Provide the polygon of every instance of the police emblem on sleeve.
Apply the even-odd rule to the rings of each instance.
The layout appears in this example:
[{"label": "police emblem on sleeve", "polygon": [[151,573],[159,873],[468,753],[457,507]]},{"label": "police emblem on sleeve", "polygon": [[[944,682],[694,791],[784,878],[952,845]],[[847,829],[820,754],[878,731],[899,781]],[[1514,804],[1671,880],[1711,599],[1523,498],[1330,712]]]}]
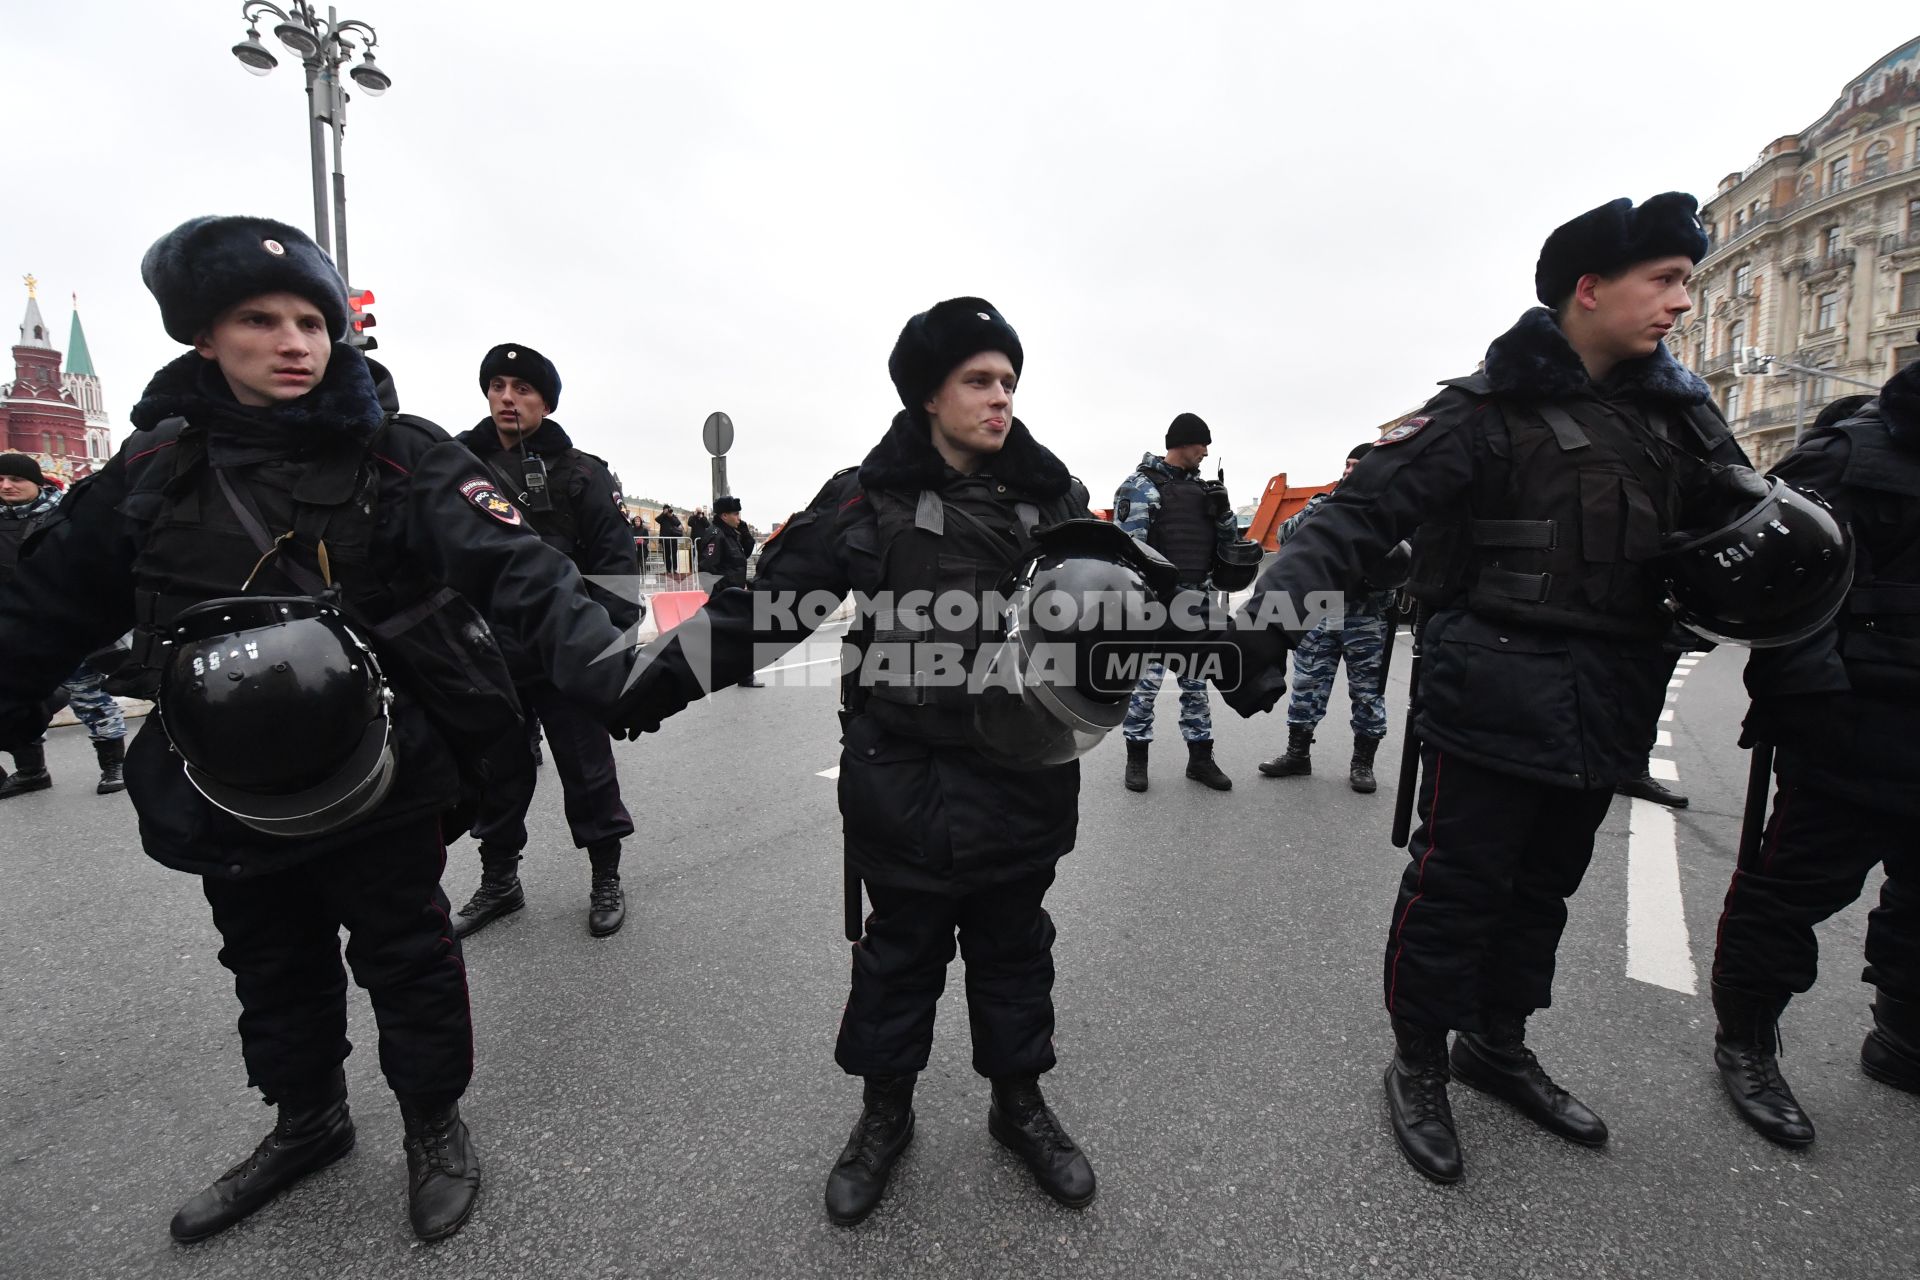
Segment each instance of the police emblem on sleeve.
[{"label": "police emblem on sleeve", "polygon": [[519,526],[524,523],[520,512],[487,480],[476,477],[463,482],[460,486],[461,495],[484,513],[508,526]]},{"label": "police emblem on sleeve", "polygon": [[1374,442],[1376,446],[1385,446],[1399,443],[1412,438],[1432,422],[1430,416],[1417,416],[1408,418],[1384,433]]}]

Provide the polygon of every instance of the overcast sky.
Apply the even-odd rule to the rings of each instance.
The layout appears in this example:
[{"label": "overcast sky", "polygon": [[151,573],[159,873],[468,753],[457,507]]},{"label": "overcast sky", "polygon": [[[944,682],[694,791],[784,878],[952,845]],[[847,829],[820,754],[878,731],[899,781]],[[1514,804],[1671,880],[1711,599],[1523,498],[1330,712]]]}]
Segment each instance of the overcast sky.
[{"label": "overcast sky", "polygon": [[[1251,502],[1274,472],[1324,483],[1347,448],[1460,372],[1529,304],[1536,249],[1552,226],[1606,199],[1684,188],[1704,196],[1772,139],[1816,120],[1852,76],[1920,31],[1912,0],[1828,6],[1758,3],[1473,4],[1081,3],[519,3],[356,0],[340,12],[376,25],[391,92],[352,98],[346,151],[352,283],[376,291],[379,345],[408,409],[459,431],[483,416],[476,365],[490,344],[521,341],[553,358],[566,384],[556,419],[621,472],[629,492],[687,505],[710,497],[699,424],[718,408],[737,423],[731,485],[762,528],[806,501],[831,472],[859,462],[899,407],[884,362],[903,320],[942,297],[983,294],[1019,329],[1028,358],[1015,412],[1089,484],[1098,506],[1181,410],[1207,418],[1236,501]],[[238,0],[0,0],[0,108],[9,140],[0,223],[0,321],[11,328],[25,304],[19,276],[36,273],[48,322],[63,339],[75,291],[117,430],[152,371],[177,354],[137,273],[146,245],[183,218],[206,213],[258,213],[312,228],[299,61],[262,30],[282,65],[267,78],[249,77],[228,51],[244,34]]]}]

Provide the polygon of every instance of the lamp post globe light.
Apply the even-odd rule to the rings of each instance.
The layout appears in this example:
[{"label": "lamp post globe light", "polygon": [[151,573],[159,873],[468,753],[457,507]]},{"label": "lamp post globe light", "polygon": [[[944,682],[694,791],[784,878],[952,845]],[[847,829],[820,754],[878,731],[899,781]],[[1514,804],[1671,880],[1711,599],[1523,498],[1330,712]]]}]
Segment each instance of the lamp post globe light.
[{"label": "lamp post globe light", "polygon": [[[356,19],[340,19],[332,6],[323,17],[313,3],[295,0],[285,9],[267,0],[244,0],[241,13],[247,25],[246,38],[232,47],[233,55],[251,75],[266,76],[278,65],[278,58],[262,43],[258,24],[270,18],[278,20],[271,32],[282,45],[301,60],[306,80],[316,243],[330,253],[343,279],[350,281],[345,210],[346,198],[341,158],[348,96],[342,84],[341,69],[359,53],[361,61],[347,72],[354,84],[370,96],[379,96],[391,87],[391,78],[373,57],[378,35],[372,26]],[[329,177],[327,169],[326,137],[330,126],[332,139],[331,204],[332,236],[329,232]]]}]

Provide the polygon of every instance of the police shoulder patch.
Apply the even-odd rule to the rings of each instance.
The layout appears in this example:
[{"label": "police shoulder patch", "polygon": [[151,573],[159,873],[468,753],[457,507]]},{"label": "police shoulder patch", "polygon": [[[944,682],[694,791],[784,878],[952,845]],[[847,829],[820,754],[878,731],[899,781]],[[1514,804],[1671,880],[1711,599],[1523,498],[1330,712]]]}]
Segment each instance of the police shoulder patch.
[{"label": "police shoulder patch", "polygon": [[1374,442],[1376,446],[1386,446],[1396,444],[1412,438],[1418,434],[1434,420],[1429,416],[1414,416],[1403,421],[1384,433]]},{"label": "police shoulder patch", "polygon": [[524,523],[520,512],[486,479],[476,477],[465,481],[459,487],[462,496],[484,513],[509,526],[519,526]]}]

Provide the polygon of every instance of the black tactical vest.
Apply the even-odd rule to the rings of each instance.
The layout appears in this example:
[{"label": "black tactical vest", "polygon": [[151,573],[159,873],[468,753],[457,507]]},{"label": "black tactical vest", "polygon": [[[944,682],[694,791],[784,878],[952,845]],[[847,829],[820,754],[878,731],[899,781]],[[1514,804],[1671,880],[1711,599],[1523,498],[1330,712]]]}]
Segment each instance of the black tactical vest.
[{"label": "black tactical vest", "polygon": [[1854,585],[1839,619],[1838,647],[1855,692],[1910,698],[1920,697],[1920,454],[1896,445],[1879,412],[1869,412],[1845,424],[1851,447],[1842,483],[1860,495],[1854,505],[1854,531],[1858,553]]},{"label": "black tactical vest", "polygon": [[[981,648],[1002,638],[999,617],[987,606],[1011,570],[1034,548],[1033,530],[1083,512],[1065,495],[1041,505],[1018,497],[990,474],[977,474],[937,489],[912,493],[870,489],[865,495],[875,512],[881,560],[880,590],[891,608],[876,610],[850,638],[863,652],[861,673],[849,673],[845,701],[850,711],[865,711],[891,733],[945,745],[963,742],[968,687],[953,671],[971,672]],[[974,602],[969,618],[939,607],[945,593]]]},{"label": "black tactical vest", "polygon": [[[248,502],[269,539],[292,533],[273,556],[264,557],[220,487],[214,468],[205,464],[205,439],[178,418],[158,424],[135,458],[144,458],[120,511],[145,531],[134,563],[135,619],[131,665],[157,678],[164,630],[181,610],[211,598],[247,594],[310,594],[275,562],[284,559],[340,584],[346,600],[376,619],[393,611],[391,591],[367,568],[372,544],[375,480],[362,449],[343,449],[321,460],[270,460],[232,470],[229,482]],[[326,574],[321,574],[317,545],[324,539],[327,556]]]},{"label": "black tactical vest", "polygon": [[1211,573],[1216,541],[1214,528],[1206,513],[1203,487],[1197,476],[1156,470],[1146,474],[1159,492],[1160,504],[1148,532],[1147,542],[1174,564],[1181,584],[1193,584],[1205,581]]},{"label": "black tactical vest", "polygon": [[[1681,483],[1697,462],[1668,440],[1675,422],[1656,414],[1643,418],[1636,408],[1589,400],[1558,403],[1501,399],[1497,407],[1503,421],[1490,446],[1505,465],[1486,468],[1475,477],[1470,520],[1423,529],[1416,541],[1416,572],[1409,589],[1432,607],[1464,606],[1492,620],[1598,634],[1653,638],[1668,631],[1664,582],[1654,566],[1663,533],[1679,529]],[[1483,376],[1449,383],[1477,396],[1488,393]]]}]

